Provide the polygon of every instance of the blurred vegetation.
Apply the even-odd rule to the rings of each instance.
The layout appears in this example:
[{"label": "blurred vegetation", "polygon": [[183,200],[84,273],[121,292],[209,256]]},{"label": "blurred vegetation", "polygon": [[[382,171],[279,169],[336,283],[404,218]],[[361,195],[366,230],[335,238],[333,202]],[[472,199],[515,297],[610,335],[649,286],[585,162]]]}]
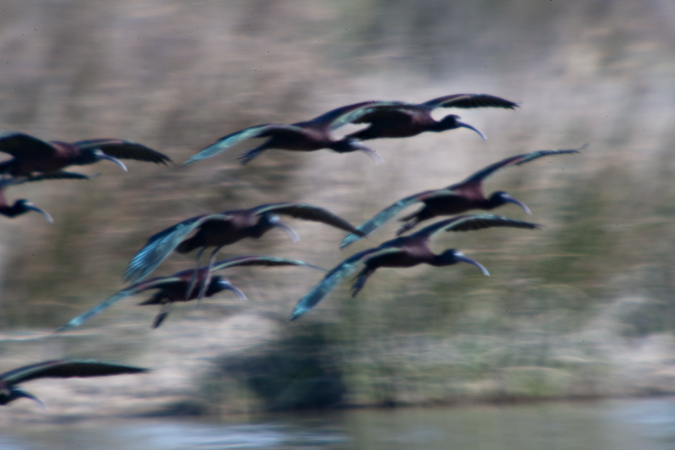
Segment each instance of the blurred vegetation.
[{"label": "blurred vegetation", "polygon": [[[314,390],[301,380],[329,377],[334,395],[324,404],[397,404],[666,392],[673,377],[650,377],[669,363],[675,320],[673,292],[675,191],[670,178],[674,170],[675,34],[671,2],[486,0],[473,2],[417,1],[330,1],[288,0],[90,3],[80,0],[27,2],[5,0],[0,21],[0,126],[57,141],[113,136],[133,140],[167,153],[178,163],[225,134],[257,123],[301,121],[337,106],[367,99],[392,99],[416,102],[455,92],[486,92],[520,102],[519,111],[480,110],[459,112],[463,119],[485,131],[490,141],[480,142],[473,133],[461,131],[371,142],[387,161],[380,167],[358,154],[268,152],[244,168],[235,163],[241,148],[184,169],[131,162],[128,175],[104,162],[80,171],[101,176],[93,180],[34,183],[9,190],[9,198],[28,198],[55,216],[53,227],[34,214],[3,222],[0,243],[0,329],[4,333],[52,329],[123,287],[121,276],[128,261],[150,235],[192,215],[288,200],[314,202],[358,224],[400,197],[457,182],[487,164],[510,155],[546,148],[573,148],[589,143],[583,154],[550,158],[500,172],[485,183],[485,191],[505,190],[529,205],[542,231],[500,230],[437,238],[434,250],[457,247],[489,268],[490,279],[471,267],[380,269],[357,298],[349,298],[347,282],[298,323],[285,323],[292,306],[321,276],[288,269],[234,269],[226,275],[249,295],[251,304],[241,306],[227,296],[207,300],[204,309],[183,304],[154,335],[146,329],[154,312],[125,301],[85,326],[100,337],[55,338],[49,345],[18,353],[16,343],[0,343],[0,354],[9,363],[61,353],[101,357],[119,355],[122,341],[129,359],[147,363],[163,361],[164,371],[193,358],[219,362],[190,377],[195,412],[313,407]],[[294,257],[330,268],[350,254],[389,239],[398,225],[393,222],[345,253],[337,250],[342,234],[319,225],[290,220],[303,239],[293,246],[281,232],[223,249],[222,258],[249,253]],[[257,315],[272,337],[252,348],[219,349],[197,320],[231,322],[238,314]],[[173,255],[157,272],[168,275],[191,264],[192,256]],[[503,207],[497,213],[524,218],[516,207]],[[191,324],[189,338],[175,331],[183,320]],[[118,323],[135,332],[120,339]],[[667,340],[645,352],[656,336]]]}]

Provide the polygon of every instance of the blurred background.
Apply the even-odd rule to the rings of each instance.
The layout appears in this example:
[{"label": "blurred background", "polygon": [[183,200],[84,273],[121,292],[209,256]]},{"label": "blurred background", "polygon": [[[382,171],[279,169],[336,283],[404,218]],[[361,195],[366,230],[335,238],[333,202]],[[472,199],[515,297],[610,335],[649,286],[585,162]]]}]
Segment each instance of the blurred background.
[{"label": "blurred background", "polygon": [[[56,357],[96,358],[154,368],[151,374],[110,379],[41,381],[29,388],[59,414],[224,414],[350,406],[445,405],[466,402],[672,394],[675,390],[674,207],[675,133],[675,3],[668,0],[473,1],[467,2],[383,0],[351,1],[268,0],[168,2],[164,1],[2,0],[0,19],[0,131],[19,130],[49,141],[115,137],[136,141],[169,155],[177,164],[166,167],[131,161],[128,174],[107,161],[77,170],[100,176],[90,181],[52,181],[8,188],[8,199],[27,198],[55,216],[51,226],[35,213],[0,222],[0,370]],[[495,212],[544,225],[540,231],[498,229],[436,237],[433,249],[458,248],[490,269],[490,279],[469,265],[378,270],[358,297],[351,299],[347,282],[298,322],[286,321],[295,302],[321,279],[321,273],[299,268],[240,268],[221,273],[249,295],[245,304],[226,292],[202,303],[178,305],[160,329],[149,330],[156,308],[135,306],[143,297],[125,300],[70,334],[32,341],[126,286],[121,273],[149,236],[193,215],[284,201],[303,201],[324,207],[357,225],[403,196],[456,183],[486,165],[512,155],[543,149],[576,148],[589,144],[581,154],[557,156],[502,170],[485,182],[486,194],[503,189],[532,208],[531,217],[512,204]],[[225,134],[259,123],[290,123],[309,119],[338,106],[370,99],[420,102],[451,93],[489,93],[520,103],[516,111],[485,109],[450,111],[488,134],[486,143],[467,129],[369,142],[386,161],[378,166],[361,154],[267,152],[243,168],[235,156],[258,144],[251,141],[211,159],[180,168],[181,162]],[[285,219],[302,237],[296,245],[278,231],[222,249],[221,259],[250,253],[294,258],[331,268],[349,255],[390,239],[399,225],[396,220],[342,252],[337,248],[345,233],[319,224]],[[193,256],[174,254],[155,274],[168,275],[193,265]],[[32,417],[37,407],[27,401],[12,404],[13,417]]]}]

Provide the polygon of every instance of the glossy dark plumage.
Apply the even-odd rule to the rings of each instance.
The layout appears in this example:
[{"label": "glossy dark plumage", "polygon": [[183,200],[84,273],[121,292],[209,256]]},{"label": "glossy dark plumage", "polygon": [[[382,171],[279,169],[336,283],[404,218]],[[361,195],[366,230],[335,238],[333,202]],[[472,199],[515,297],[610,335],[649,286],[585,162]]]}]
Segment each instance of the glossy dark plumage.
[{"label": "glossy dark plumage", "polygon": [[16,132],[7,132],[0,134],[0,151],[12,155],[12,159],[0,162],[0,174],[9,174],[13,176],[31,176],[35,174],[63,173],[63,169],[71,165],[85,165],[92,164],[104,159],[112,161],[119,165],[126,172],[126,167],[118,158],[151,162],[161,164],[165,164],[171,160],[168,156],[137,143],[119,139],[98,139],[84,140],[71,143],[55,141],[44,141],[24,133]]},{"label": "glossy dark plumage", "polygon": [[131,366],[88,360],[53,360],[25,366],[0,374],[0,405],[5,405],[19,398],[29,398],[44,406],[42,402],[34,396],[22,390],[17,385],[21,383],[40,378],[93,377],[147,372],[148,369]]},{"label": "glossy dark plumage", "polygon": [[366,101],[341,107],[330,111],[313,119],[288,125],[284,124],[264,124],[243,129],[223,137],[187,160],[183,165],[187,165],[200,160],[212,157],[247,139],[258,138],[269,138],[263,144],[242,154],[239,158],[244,165],[268,149],[279,149],[297,151],[313,151],[326,148],[341,153],[360,151],[364,152],[378,163],[381,159],[375,151],[361,144],[352,138],[346,138],[335,140],[331,135],[331,131],[348,123],[352,123],[375,106],[389,104],[385,102]]},{"label": "glossy dark plumage", "polygon": [[0,214],[5,216],[11,218],[33,211],[40,213],[49,223],[53,223],[53,218],[49,213],[39,208],[29,201],[25,199],[19,199],[10,205],[5,196],[5,188],[29,182],[42,181],[52,179],[88,179],[88,176],[63,172],[53,175],[44,175],[32,177],[20,177],[0,178]]},{"label": "glossy dark plumage", "polygon": [[[425,203],[421,210],[400,219],[407,223],[396,233],[399,235],[411,229],[420,222],[442,215],[449,215],[460,214],[475,209],[491,210],[507,203],[512,203],[521,207],[526,213],[530,214],[529,207],[502,191],[495,192],[488,197],[484,195],[482,188],[482,182],[499,169],[513,165],[520,165],[545,156],[574,153],[579,153],[585,146],[578,149],[564,150],[542,150],[514,156],[503,159],[484,168],[458,183],[440,189],[421,192],[404,198],[389,206],[361,225],[357,227],[362,233],[368,235],[383,225],[402,210],[418,202]],[[360,239],[357,235],[351,234],[343,240],[340,247],[343,248]]]},{"label": "glossy dark plumage", "polygon": [[208,266],[200,268],[196,271],[194,269],[184,270],[167,277],[158,277],[137,283],[119,291],[109,298],[71,320],[56,332],[61,332],[81,325],[86,321],[99,314],[119,301],[147,290],[159,289],[152,297],[139,304],[144,305],[160,305],[164,307],[153,322],[153,328],[158,327],[170,312],[168,306],[175,302],[182,302],[197,299],[199,293],[203,291],[205,297],[209,297],[227,289],[236,293],[239,298],[246,300],[245,294],[233,285],[229,281],[218,276],[211,276],[212,272],[231,267],[240,266],[300,266],[323,270],[316,266],[297,260],[266,256],[241,256],[214,263],[210,273]]},{"label": "glossy dark plumage", "polygon": [[[278,215],[286,215],[299,219],[320,222],[351,233],[362,234],[342,218],[322,208],[305,203],[285,203],[265,204],[250,209],[230,210],[221,213],[201,215],[188,219],[150,237],[145,246],[134,256],[125,273],[125,280],[133,282],[138,281],[150,274],[165,259],[175,250],[181,253],[187,253],[198,248],[197,261],[201,258],[202,252],[208,247],[216,247],[212,253],[209,265],[213,262],[216,252],[222,247],[236,242],[246,237],[258,238],[271,229],[277,227],[288,233],[294,242],[299,239],[296,233],[289,227],[280,221]],[[185,239],[194,230],[198,230],[192,237]]]},{"label": "glossy dark plumage", "polygon": [[449,115],[438,121],[432,117],[432,111],[437,108],[471,108],[492,107],[510,109],[514,109],[519,105],[508,100],[495,96],[483,94],[454,94],[433,99],[423,103],[415,104],[400,102],[393,102],[372,108],[352,122],[356,124],[370,124],[367,128],[348,135],[347,137],[362,140],[366,140],[382,138],[398,138],[414,136],[424,132],[440,132],[461,127],[471,129],[485,139],[485,135],[475,127],[460,121],[460,117],[455,115]]},{"label": "glossy dark plumage", "polygon": [[378,247],[360,252],[346,259],[326,274],[323,280],[301,299],[297,303],[292,312],[290,320],[296,319],[311,309],[322,299],[344,278],[350,275],[363,263],[364,268],[357,276],[352,288],[352,296],[356,295],[364,286],[369,276],[381,267],[410,267],[424,263],[436,266],[448,266],[462,261],[478,266],[485,275],[490,275],[483,266],[454,249],[447,250],[440,254],[434,254],[429,247],[429,239],[440,232],[454,232],[476,230],[492,227],[505,227],[535,229],[540,225],[515,220],[490,214],[480,214],[478,215],[466,215],[440,221],[410,235],[401,237],[385,242]]}]

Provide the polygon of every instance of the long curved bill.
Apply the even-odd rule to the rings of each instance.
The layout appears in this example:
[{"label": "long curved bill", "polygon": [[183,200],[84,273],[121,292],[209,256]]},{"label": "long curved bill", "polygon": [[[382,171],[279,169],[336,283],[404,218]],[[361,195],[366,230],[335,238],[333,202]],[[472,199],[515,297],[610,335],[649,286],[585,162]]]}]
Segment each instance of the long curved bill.
[{"label": "long curved bill", "polygon": [[356,151],[360,151],[366,154],[374,163],[378,165],[384,163],[384,159],[374,150],[360,143],[352,141],[352,144]]},{"label": "long curved bill", "polygon": [[22,389],[16,388],[14,388],[14,393],[19,395],[18,396],[18,397],[30,399],[38,403],[42,408],[46,410],[48,409],[45,403],[43,403],[40,399],[33,395],[27,392]]},{"label": "long curved bill", "polygon": [[124,172],[128,172],[128,170],[124,163],[118,159],[114,157],[108,155],[104,153],[103,152],[100,156],[101,159],[105,159],[113,162],[117,164]]},{"label": "long curved bill", "polygon": [[52,216],[47,212],[46,211],[39,208],[32,204],[29,203],[25,204],[25,205],[27,209],[40,213],[45,218],[48,223],[54,223],[54,220]]},{"label": "long curved bill", "polygon": [[457,121],[456,123],[458,127],[463,127],[474,131],[481,136],[481,138],[485,141],[487,140],[487,136],[480,130],[477,128],[473,126],[463,122]]},{"label": "long curved bill", "polygon": [[248,299],[244,293],[231,283],[229,281],[225,280],[221,280],[217,283],[221,288],[233,291],[238,297],[240,300],[244,301],[248,301]]},{"label": "long curved bill", "polygon": [[459,252],[458,251],[455,255],[456,259],[463,262],[471,264],[479,268],[485,276],[490,276],[489,272],[483,265],[476,261],[470,258],[466,257],[463,253]]},{"label": "long curved bill", "polygon": [[290,227],[280,221],[278,221],[273,225],[281,229],[288,234],[293,243],[297,243],[300,239],[299,235]]},{"label": "long curved bill", "polygon": [[514,198],[507,194],[503,194],[502,197],[506,202],[515,204],[521,207],[526,213],[526,214],[531,215],[531,211],[527,205],[520,201]]}]

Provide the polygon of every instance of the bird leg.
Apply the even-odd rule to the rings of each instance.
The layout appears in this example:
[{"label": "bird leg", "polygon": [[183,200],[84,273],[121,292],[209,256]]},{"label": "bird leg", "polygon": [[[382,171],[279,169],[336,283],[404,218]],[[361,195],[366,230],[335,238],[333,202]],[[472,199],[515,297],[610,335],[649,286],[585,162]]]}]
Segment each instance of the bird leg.
[{"label": "bird leg", "polygon": [[215,260],[216,254],[223,246],[218,246],[212,253],[207,268],[207,272],[204,280],[200,288],[199,294],[197,298],[198,301],[198,305],[200,305],[201,301],[205,294],[212,277],[212,272],[213,264]]},{"label": "bird leg", "polygon": [[173,303],[163,303],[161,311],[157,315],[153,321],[152,327],[153,329],[158,328],[168,315],[173,307]]},{"label": "bird leg", "polygon": [[375,272],[376,268],[366,265],[357,275],[353,284],[351,288],[351,296],[354,297],[361,291],[365,284],[368,278]]},{"label": "bird leg", "polygon": [[[418,217],[413,217],[410,221],[404,224],[396,233],[397,236],[399,236],[411,229],[415,227],[420,221]],[[400,220],[406,220],[406,218],[404,218]]]},{"label": "bird leg", "polygon": [[205,247],[201,247],[197,254],[195,267],[189,284],[186,292],[185,300],[188,301],[190,296],[191,295],[195,285],[200,265],[200,260],[202,255],[205,250]]},{"label": "bird leg", "polygon": [[267,149],[267,143],[246,152],[238,156],[237,158],[243,166],[258,156],[262,152]]}]

